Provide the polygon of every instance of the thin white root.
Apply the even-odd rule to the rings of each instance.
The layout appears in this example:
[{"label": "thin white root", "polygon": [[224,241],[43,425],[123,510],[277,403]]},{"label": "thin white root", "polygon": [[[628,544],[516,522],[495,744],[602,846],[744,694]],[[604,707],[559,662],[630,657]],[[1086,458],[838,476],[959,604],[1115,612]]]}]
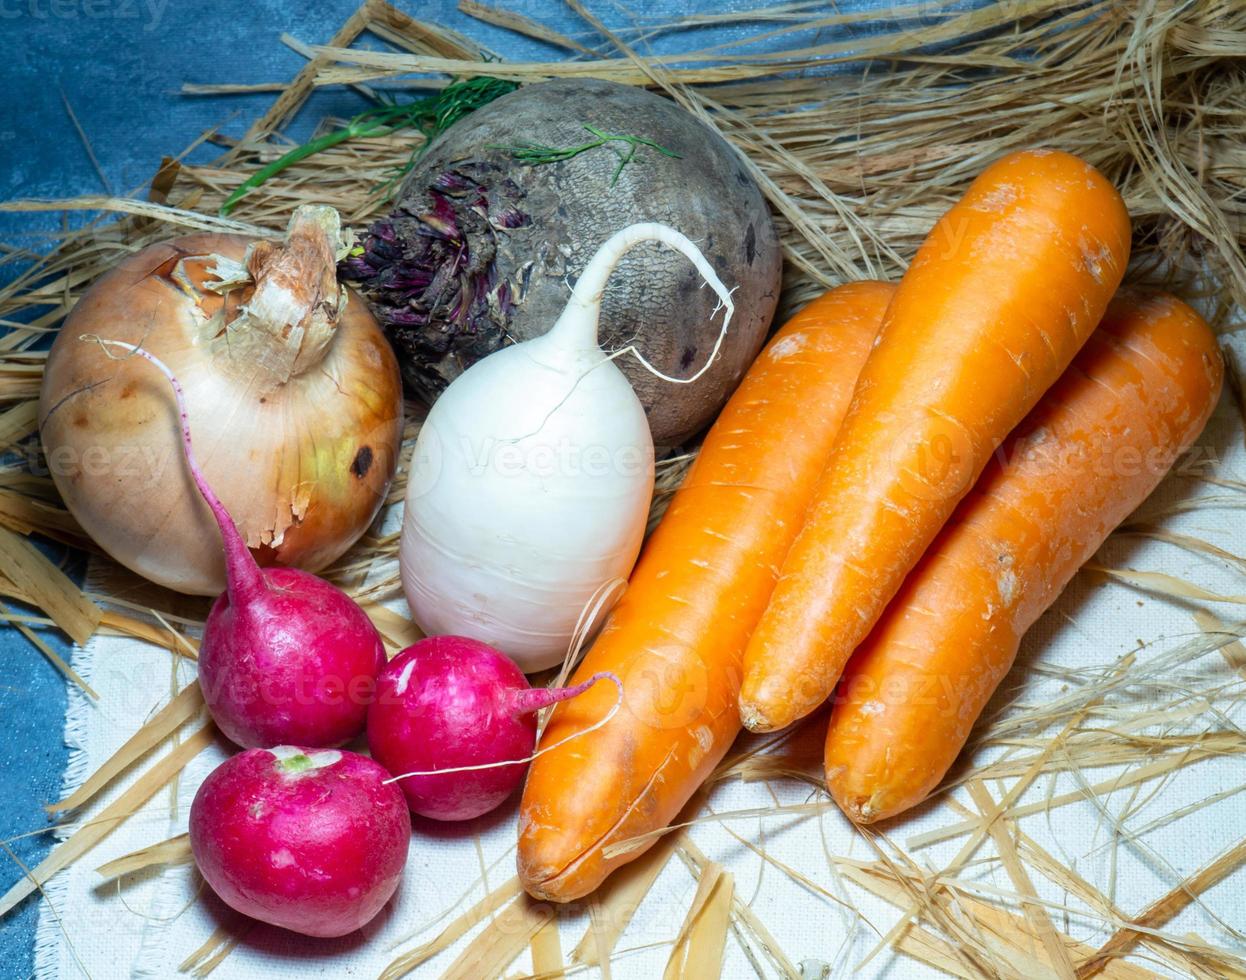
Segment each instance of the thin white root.
[{"label": "thin white root", "polygon": [[540,756],[562,746],[575,739],[604,727],[616,715],[624,701],[624,689],[620,678],[612,672],[603,672],[593,675],[592,680],[611,680],[618,688],[618,695],[614,704],[606,715],[589,727],[574,733],[521,759],[427,771],[414,771],[392,776],[383,783],[388,784],[408,778],[441,775],[485,770],[510,766],[528,764]]}]

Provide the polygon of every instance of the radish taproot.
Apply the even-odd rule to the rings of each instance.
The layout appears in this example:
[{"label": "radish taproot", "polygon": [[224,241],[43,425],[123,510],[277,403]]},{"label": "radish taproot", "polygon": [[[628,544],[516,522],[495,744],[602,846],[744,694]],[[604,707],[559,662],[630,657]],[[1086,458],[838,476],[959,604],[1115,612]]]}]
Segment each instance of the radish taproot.
[{"label": "radish taproot", "polygon": [[[715,131],[673,101],[638,86],[578,77],[525,85],[462,118],[427,148],[403,182],[391,213],[375,221],[340,269],[342,277],[356,282],[395,346],[408,390],[431,402],[470,365],[506,345],[544,334],[566,302],[566,279],[578,271],[612,230],[640,221],[658,221],[677,227],[698,244],[721,277],[736,286],[737,315],[731,338],[712,367],[695,382],[673,391],[631,361],[620,364],[647,411],[655,443],[661,448],[679,444],[709,424],[761,347],[774,315],[780,289],[781,251],[767,205],[745,158]],[[686,377],[705,357],[717,334],[710,321],[714,302],[675,255],[649,246],[630,253],[606,292],[602,313],[602,346],[611,351],[634,342],[663,373]]]},{"label": "radish taproot", "polygon": [[363,731],[377,675],[387,661],[381,638],[365,612],[341,590],[310,573],[287,567],[260,569],[230,515],[205,478],[193,453],[189,420],[181,384],[169,368],[148,351],[125,342],[83,336],[107,348],[116,346],[148,361],[165,376],[173,390],[186,463],[194,483],[217,521],[225,557],[227,588],[214,603],[205,624],[198,659],[199,681],[216,724],[227,737],[244,748],[296,743],[319,748],[343,744]]},{"label": "radish taproot", "polygon": [[208,885],[228,906],[252,918],[309,936],[336,937],[350,933],[374,918],[395,892],[407,859],[412,824],[403,797],[380,764],[354,752],[279,746],[272,749],[253,749],[231,757],[208,776],[197,792],[190,811],[189,836],[195,862]]},{"label": "radish taproot", "polygon": [[442,821],[465,820],[487,813],[505,800],[521,783],[537,736],[537,711],[578,695],[607,675],[596,675],[569,689],[531,688],[514,662],[487,645],[465,637],[440,636],[423,639],[397,655],[379,676],[375,701],[368,714],[368,741],[372,756],[394,775],[414,813]]},{"label": "radish taproot", "polygon": [[550,667],[563,659],[583,614],[629,576],[643,537],[653,489],[654,449],[643,407],[613,359],[629,353],[656,373],[639,352],[630,347],[608,356],[598,346],[598,322],[603,291],[618,262],[631,247],[653,239],[683,253],[717,294],[725,313],[717,341],[693,379],[715,362],[734,309],[730,294],[696,246],[680,233],[662,224],[642,223],[619,230],[603,244],[579,276],[561,316],[545,334],[486,356],[454,381],[432,407],[418,437],[408,482],[400,555],[402,583],[414,617],[426,633],[465,635],[501,649],[527,673]]}]

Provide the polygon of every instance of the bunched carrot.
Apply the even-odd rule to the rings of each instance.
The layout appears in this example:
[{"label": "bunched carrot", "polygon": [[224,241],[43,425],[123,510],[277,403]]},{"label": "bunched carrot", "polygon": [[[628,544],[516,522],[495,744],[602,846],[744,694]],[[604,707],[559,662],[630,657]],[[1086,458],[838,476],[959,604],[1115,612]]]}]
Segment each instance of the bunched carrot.
[{"label": "bunched carrot", "polygon": [[851,819],[865,823],[894,815],[920,802],[937,786],[965,743],[977,717],[1014,661],[1021,638],[1119,522],[1141,503],[1204,426],[1219,396],[1223,367],[1213,334],[1193,310],[1173,297],[1122,293],[1071,366],[1004,446],[905,583],[865,643],[848,663],[827,736],[825,761],[828,789]]},{"label": "bunched carrot", "polygon": [[865,366],[809,515],[785,562],[779,582],[746,651],[740,710],[745,725],[758,732],[781,728],[814,710],[830,693],[845,664],[1001,441],[1059,376],[1095,326],[1121,279],[1129,253],[1129,220],[1119,194],[1091,165],[1060,151],[1029,151],[1012,154],[989,167],[935,226],[903,278],[886,313],[877,346]]},{"label": "bunched carrot", "polygon": [[[623,854],[606,855],[602,849],[667,825],[722,758],[740,729],[737,704],[743,648],[773,588],[781,561],[796,532],[894,288],[881,283],[865,282],[841,286],[810,304],[783,327],[752,367],[705,440],[697,460],[640,559],[619,605],[576,673],[575,681],[608,670],[623,679],[625,705],[606,725],[536,759],[529,773],[521,807],[518,867],[525,888],[537,898],[570,901],[593,890],[613,868],[642,854],[654,839]],[[555,709],[541,743],[549,746],[598,722],[611,708],[615,696],[593,689]]]}]

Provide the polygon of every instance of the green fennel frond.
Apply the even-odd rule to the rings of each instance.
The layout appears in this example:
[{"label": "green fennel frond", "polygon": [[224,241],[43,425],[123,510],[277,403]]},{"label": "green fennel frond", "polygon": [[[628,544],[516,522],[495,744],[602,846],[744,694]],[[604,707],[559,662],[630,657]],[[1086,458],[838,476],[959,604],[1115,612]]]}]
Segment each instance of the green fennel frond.
[{"label": "green fennel frond", "polygon": [[671,158],[682,159],[679,154],[649,139],[635,135],[607,133],[587,124],[584,129],[596,138],[582,144],[565,147],[554,147],[542,144],[524,143],[506,147],[493,147],[507,151],[515,161],[532,166],[548,164],[570,159],[582,153],[601,147],[609,147],[618,156],[618,163],[611,175],[610,186],[614,186],[623,168],[633,161],[640,147],[647,147]]},{"label": "green fennel frond", "polygon": [[410,170],[419,156],[434,138],[470,112],[518,88],[518,83],[488,76],[480,76],[450,84],[435,96],[403,103],[385,102],[351,118],[345,127],[319,136],[295,148],[257,171],[230,194],[218,212],[227,216],[241,198],[289,166],[326,149],[351,139],[386,135],[404,128],[415,128],[425,136],[425,141],[391,180],[390,185]]}]

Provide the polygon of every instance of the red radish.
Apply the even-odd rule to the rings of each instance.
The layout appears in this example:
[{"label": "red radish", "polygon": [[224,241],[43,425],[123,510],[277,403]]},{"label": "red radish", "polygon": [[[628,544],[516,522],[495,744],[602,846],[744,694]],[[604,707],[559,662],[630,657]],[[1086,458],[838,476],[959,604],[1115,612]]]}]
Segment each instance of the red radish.
[{"label": "red radish", "polygon": [[535,746],[538,710],[582,693],[601,677],[618,680],[609,674],[598,674],[578,686],[563,689],[531,688],[519,668],[503,654],[484,643],[464,637],[446,635],[426,638],[400,652],[378,677],[376,699],[369,712],[367,730],[371,755],[399,780],[413,813],[443,821],[465,820],[482,815],[500,805],[520,784]]},{"label": "red radish", "polygon": [[280,746],[273,749],[252,749],[230,758],[211,773],[198,790],[190,811],[189,836],[197,867],[214,892],[231,908],[255,919],[309,936],[336,937],[352,932],[371,920],[393,896],[407,859],[411,825],[403,797],[380,764],[353,752]]},{"label": "red radish", "polygon": [[259,568],[229,514],[204,477],[194,456],[182,387],[167,366],[149,352],[124,342],[85,336],[104,345],[120,347],[146,359],[166,376],[175,394],[186,462],[196,485],[219,525],[226,560],[227,588],[212,605],[200,645],[198,667],[203,692],[217,726],[230,739],[242,747],[264,747],[281,744],[329,747],[342,744],[363,732],[378,673],[387,662],[381,638],[364,611],[341,590],[310,573],[291,568]]}]

